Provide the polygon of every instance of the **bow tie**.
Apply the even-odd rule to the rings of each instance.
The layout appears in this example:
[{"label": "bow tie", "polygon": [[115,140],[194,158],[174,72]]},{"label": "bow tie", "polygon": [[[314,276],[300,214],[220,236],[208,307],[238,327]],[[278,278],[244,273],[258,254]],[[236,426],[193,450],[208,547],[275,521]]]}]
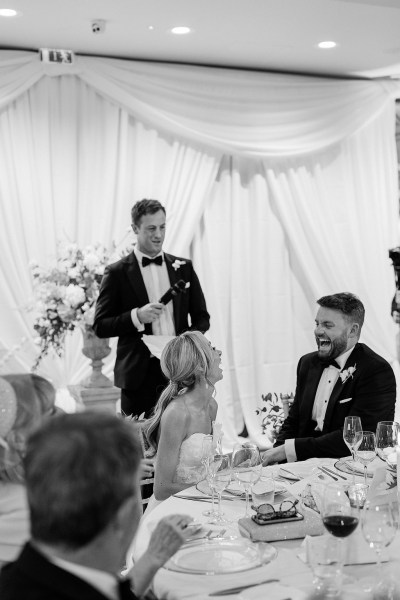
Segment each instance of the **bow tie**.
[{"label": "bow tie", "polygon": [[152,259],[145,256],[142,257],[142,266],[145,267],[153,263],[161,267],[163,260],[162,254],[158,256]]},{"label": "bow tie", "polygon": [[322,360],[320,361],[322,366],[325,368],[332,366],[340,370],[342,369],[336,360],[332,358],[333,359],[326,360]]}]

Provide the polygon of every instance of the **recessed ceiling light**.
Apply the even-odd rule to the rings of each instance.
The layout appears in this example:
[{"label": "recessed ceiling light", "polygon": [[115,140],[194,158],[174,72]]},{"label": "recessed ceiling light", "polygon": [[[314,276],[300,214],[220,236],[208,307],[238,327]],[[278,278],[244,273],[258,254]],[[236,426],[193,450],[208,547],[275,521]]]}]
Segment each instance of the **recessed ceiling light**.
[{"label": "recessed ceiling light", "polygon": [[18,15],[19,14],[17,10],[11,9],[2,8],[1,10],[0,8],[0,16],[3,17],[14,17]]},{"label": "recessed ceiling light", "polygon": [[190,27],[186,26],[175,26],[177,27],[173,27],[170,31],[172,31],[170,32],[176,35],[185,35],[191,32],[192,30]]},{"label": "recessed ceiling light", "polygon": [[336,47],[337,44],[333,41],[325,41],[318,43],[318,47],[324,49],[328,49]]},{"label": "recessed ceiling light", "polygon": [[148,30],[152,31],[153,29],[154,31],[154,26],[150,25],[148,26]]}]

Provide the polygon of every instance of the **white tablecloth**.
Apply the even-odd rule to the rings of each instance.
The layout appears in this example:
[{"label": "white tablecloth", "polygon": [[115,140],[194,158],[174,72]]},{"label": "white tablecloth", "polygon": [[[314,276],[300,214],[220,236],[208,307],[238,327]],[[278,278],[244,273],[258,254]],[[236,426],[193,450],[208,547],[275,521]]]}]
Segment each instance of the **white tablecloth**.
[{"label": "white tablecloth", "polygon": [[[182,600],[187,598],[198,600],[206,600],[208,592],[258,582],[271,577],[279,579],[279,585],[272,584],[257,587],[241,596],[244,600],[278,600],[289,597],[293,600],[300,600],[307,597],[312,590],[312,575],[310,569],[300,558],[302,540],[288,540],[273,543],[278,552],[277,557],[270,563],[252,570],[220,575],[196,575],[180,573],[161,568],[154,580],[153,588],[156,595],[160,600]],[[207,525],[208,518],[201,513],[210,508],[210,503],[171,497],[156,507],[149,515],[144,514],[131,553],[134,560],[142,555],[146,548],[152,531],[159,520],[166,515],[175,514],[189,514],[194,519],[203,523],[206,531],[226,529],[224,536],[240,537],[237,525],[237,519],[245,515],[245,501],[236,498],[230,501],[222,499],[222,509],[226,518],[233,522],[228,525]],[[370,565],[352,565],[344,568],[344,573],[355,581],[345,584],[342,600],[371,599],[372,595],[361,588],[360,581],[370,576],[376,566]],[[383,570],[392,573],[400,583],[400,535],[397,531],[396,537],[388,550],[390,561],[383,566]],[[310,478],[317,478],[315,467],[311,476],[303,481],[292,485],[288,482],[289,489],[298,492]],[[314,459],[309,463],[316,465],[321,463],[332,467],[336,461],[327,459]],[[188,495],[202,495],[193,487],[181,493]],[[360,532],[358,531],[359,543],[365,543]],[[295,597],[292,587],[299,591],[299,595]],[[334,481],[326,478],[321,483]],[[347,475],[350,484],[353,476]]]}]

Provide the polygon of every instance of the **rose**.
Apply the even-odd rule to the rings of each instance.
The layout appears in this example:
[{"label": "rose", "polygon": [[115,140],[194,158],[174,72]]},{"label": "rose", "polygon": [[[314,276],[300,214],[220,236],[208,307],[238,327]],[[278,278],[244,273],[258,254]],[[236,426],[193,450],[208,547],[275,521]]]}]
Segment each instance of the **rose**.
[{"label": "rose", "polygon": [[66,287],[65,293],[65,303],[70,306],[75,308],[84,303],[86,298],[85,291],[78,285],[71,284]]}]

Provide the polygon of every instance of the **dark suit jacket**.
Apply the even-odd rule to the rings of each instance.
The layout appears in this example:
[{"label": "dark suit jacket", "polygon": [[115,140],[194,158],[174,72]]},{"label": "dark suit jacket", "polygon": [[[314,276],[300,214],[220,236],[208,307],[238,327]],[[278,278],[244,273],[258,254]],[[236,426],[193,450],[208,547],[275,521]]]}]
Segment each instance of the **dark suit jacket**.
[{"label": "dark suit jacket", "polygon": [[[142,340],[142,333],[152,335],[152,324],[146,324],[144,332],[138,332],[131,319],[131,310],[147,304],[149,300],[136,256],[134,252],[106,268],[102,281],[99,297],[97,301],[93,328],[99,338],[119,337],[114,371],[115,385],[123,389],[136,390],[142,383],[146,375],[150,358],[150,352]],[[171,286],[181,279],[190,283],[189,290],[173,298],[173,310],[176,334],[178,335],[188,329],[198,330],[204,332],[209,329],[210,320],[200,283],[190,260],[164,253]],[[171,267],[175,260],[186,261],[177,269]]]},{"label": "dark suit jacket", "polygon": [[360,416],[363,429],[375,432],[378,421],[393,420],[396,400],[396,384],[393,371],[388,362],[364,344],[357,343],[342,371],[355,366],[354,374],[344,382],[339,377],[330,396],[322,432],[315,432],[316,423],[311,420],[313,405],[318,385],[323,369],[316,352],[305,355],[299,361],[297,372],[297,383],[294,401],[287,417],[277,437],[276,445],[282,445],[286,439],[295,438],[295,448],[298,460],[303,460],[313,457],[341,457],[351,454],[342,437],[344,420],[347,415]]},{"label": "dark suit jacket", "polygon": [[[16,561],[5,565],[0,574],[0,600],[107,600],[103,594],[81,579],[50,562],[29,543],[27,543]],[[135,594],[130,593],[132,600],[136,600]]]}]

